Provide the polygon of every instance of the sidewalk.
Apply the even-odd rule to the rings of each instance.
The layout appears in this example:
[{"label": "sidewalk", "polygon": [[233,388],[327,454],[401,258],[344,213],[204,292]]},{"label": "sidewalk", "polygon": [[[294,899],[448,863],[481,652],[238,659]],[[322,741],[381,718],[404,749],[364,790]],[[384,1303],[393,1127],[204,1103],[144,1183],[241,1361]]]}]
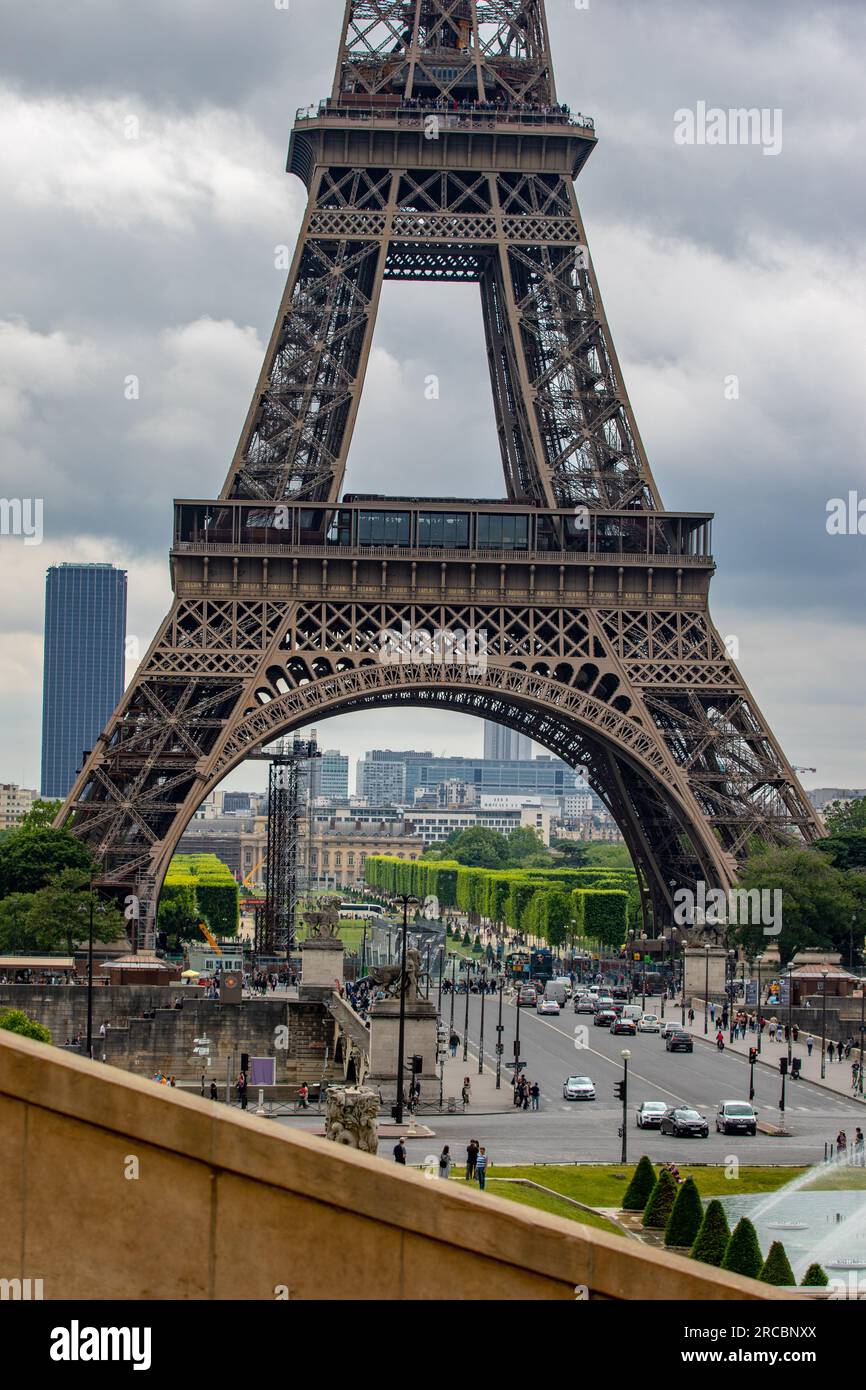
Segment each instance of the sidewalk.
[{"label": "sidewalk", "polygon": [[[463,1062],[462,1035],[456,1058],[451,1058],[450,1051],[446,1052],[443,1091],[443,1110],[447,1111],[450,1097],[456,1101],[456,1114],[481,1114],[508,1113],[514,1110],[511,1080],[512,1071],[503,1065],[501,1071],[501,1089],[497,1090],[495,1084],[495,1070],[485,1061],[483,1070],[479,1075],[477,1043],[474,1050],[470,1042],[467,1060]],[[464,1108],[461,1099],[463,1080],[467,1075],[470,1080],[470,1104]],[[428,1091],[426,1098],[431,1099]]]},{"label": "sidewalk", "polygon": [[[799,1058],[801,1062],[800,1080],[806,1080],[838,1095],[861,1101],[865,1098],[852,1090],[851,1067],[853,1062],[860,1060],[859,1046],[852,1049],[850,1058],[841,1062],[825,1060],[825,1078],[821,1079],[821,1043],[820,1024],[813,1034],[814,1048],[810,1059],[805,1043],[806,1033],[800,1032],[798,1041],[792,1044],[792,1058]],[[770,1040],[765,1027],[758,1062],[778,1073],[780,1057],[787,1056],[788,1046],[786,1040]],[[721,1024],[718,1012],[715,1022],[708,1021],[708,1033],[704,1035],[704,1012],[695,1009],[695,1023],[686,1026],[695,1038],[706,1041],[714,1047],[716,1035]],[[724,1028],[725,1050],[747,1058],[751,1047],[757,1047],[757,1034],[747,1033],[745,1039],[739,1037],[733,1044],[729,1040],[729,1029]],[[667,1002],[667,1017],[671,1017],[671,1001]],[[679,1007],[673,1016],[679,1016]],[[781,1009],[776,1015],[781,1016]]]}]

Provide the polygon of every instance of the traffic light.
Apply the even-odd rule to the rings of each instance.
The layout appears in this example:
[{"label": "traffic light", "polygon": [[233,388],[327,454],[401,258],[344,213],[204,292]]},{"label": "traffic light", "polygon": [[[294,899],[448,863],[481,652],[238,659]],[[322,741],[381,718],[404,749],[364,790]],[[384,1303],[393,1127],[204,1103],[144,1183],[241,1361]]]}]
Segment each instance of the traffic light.
[{"label": "traffic light", "polygon": [[788,1071],[788,1058],[784,1056],[779,1059],[779,1068],[781,1076],[786,1076]]},{"label": "traffic light", "polygon": [[626,1097],[626,1084],[623,1080],[619,1082],[615,1083],[614,1093],[617,1100],[624,1100]]},{"label": "traffic light", "polygon": [[421,1074],[423,1067],[423,1057],[417,1054],[412,1056],[411,1063],[411,1070],[413,1075]]},{"label": "traffic light", "polygon": [[757,1047],[750,1047],[749,1052],[749,1062],[752,1066],[757,1063],[758,1055]]}]

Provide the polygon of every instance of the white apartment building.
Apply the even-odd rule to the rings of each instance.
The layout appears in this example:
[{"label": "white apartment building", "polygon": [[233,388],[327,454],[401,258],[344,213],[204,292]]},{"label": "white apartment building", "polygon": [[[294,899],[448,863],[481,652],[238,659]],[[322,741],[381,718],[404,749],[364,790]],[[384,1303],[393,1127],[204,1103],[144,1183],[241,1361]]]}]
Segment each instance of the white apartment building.
[{"label": "white apartment building", "polygon": [[20,823],[30,810],[34,801],[38,799],[38,794],[36,790],[23,788],[15,784],[0,784],[0,830],[9,829]]}]

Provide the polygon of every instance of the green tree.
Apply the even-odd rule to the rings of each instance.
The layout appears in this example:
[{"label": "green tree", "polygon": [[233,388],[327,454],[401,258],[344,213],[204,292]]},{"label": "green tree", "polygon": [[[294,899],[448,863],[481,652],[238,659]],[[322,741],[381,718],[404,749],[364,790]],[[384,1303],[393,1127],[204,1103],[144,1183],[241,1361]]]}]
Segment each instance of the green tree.
[{"label": "green tree", "polygon": [[[46,886],[34,894],[26,922],[26,927],[32,938],[32,946],[28,949],[47,951],[66,950],[69,955],[77,945],[88,939],[90,907],[89,876],[75,869],[66,869],[55,875]],[[94,939],[109,942],[121,939],[125,932],[124,918],[114,903],[102,901],[94,895]]]},{"label": "green tree", "polygon": [[52,1036],[49,1030],[20,1010],[9,1009],[0,1013],[0,1028],[34,1040],[51,1044]]},{"label": "green tree", "polygon": [[[783,909],[782,930],[778,940],[782,958],[787,960],[796,948],[830,949],[846,951],[851,918],[858,905],[852,893],[849,877],[834,865],[828,856],[810,847],[762,846],[748,857],[740,877],[740,886],[747,890],[780,890]],[[756,919],[740,927],[737,934],[747,951],[761,952],[766,944],[763,927]]]},{"label": "green tree", "polygon": [[722,1269],[757,1279],[764,1264],[755,1228],[749,1218],[743,1217],[738,1223],[731,1236],[721,1264]]},{"label": "green tree", "polygon": [[637,1164],[625,1193],[622,1204],[622,1209],[629,1211],[643,1211],[656,1184],[656,1174],[652,1163],[648,1155],[643,1155]]},{"label": "green tree", "polygon": [[825,825],[831,836],[844,833],[866,831],[866,797],[861,797],[846,803],[838,801],[831,802],[824,810],[824,819]]},{"label": "green tree", "polygon": [[89,849],[65,829],[42,828],[18,829],[0,843],[0,899],[14,892],[25,893],[39,890],[64,869],[76,869],[86,874],[92,871],[94,862]]},{"label": "green tree", "polygon": [[442,847],[448,858],[468,867],[491,868],[506,866],[509,862],[507,840],[503,835],[486,827],[476,826],[465,830],[453,832]]},{"label": "green tree", "polygon": [[766,1259],[757,1278],[762,1282],[781,1287],[792,1287],[796,1285],[796,1280],[784,1246],[780,1241],[774,1241],[771,1246]]},{"label": "green tree", "polygon": [[721,1266],[731,1235],[727,1219],[721,1203],[718,1199],[712,1199],[707,1207],[703,1219],[690,1253],[692,1258],[717,1267]]},{"label": "green tree", "polygon": [[691,1247],[696,1239],[703,1220],[703,1208],[700,1196],[693,1177],[689,1176],[680,1187],[665,1230],[665,1242],[666,1246]]},{"label": "green tree", "polygon": [[61,800],[37,799],[31,805],[30,809],[20,823],[18,828],[24,830],[31,830],[51,827],[62,805]]},{"label": "green tree", "polygon": [[843,870],[860,869],[866,867],[866,829],[857,831],[843,832],[825,838],[816,842],[815,848],[828,856],[836,867]]},{"label": "green tree", "polygon": [[9,954],[30,952],[42,949],[34,944],[27,922],[35,895],[28,893],[11,893],[0,901],[0,952]]},{"label": "green tree", "polygon": [[511,831],[506,840],[509,863],[519,868],[530,863],[535,866],[543,866],[553,863],[553,857],[546,849],[542,840],[535,829],[525,826],[520,826]]},{"label": "green tree", "polygon": [[829,1279],[822,1266],[818,1263],[812,1263],[807,1269],[801,1282],[801,1287],[825,1287],[829,1285]]},{"label": "green tree", "polygon": [[576,867],[581,867],[588,863],[588,854],[586,842],[558,839],[551,841],[551,850],[555,854],[556,862],[565,866]]},{"label": "green tree", "polygon": [[645,1228],[665,1230],[677,1197],[678,1185],[669,1169],[663,1168],[660,1172],[645,1209],[642,1223]]}]

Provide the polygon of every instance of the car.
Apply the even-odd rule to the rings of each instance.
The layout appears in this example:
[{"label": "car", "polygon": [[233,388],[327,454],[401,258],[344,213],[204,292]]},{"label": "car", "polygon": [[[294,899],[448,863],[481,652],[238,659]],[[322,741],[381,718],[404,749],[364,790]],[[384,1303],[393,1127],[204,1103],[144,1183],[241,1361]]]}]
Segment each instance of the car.
[{"label": "car", "polygon": [[672,1031],[685,1031],[684,1027],[681,1023],[674,1020],[668,1020],[661,1026],[660,1033],[662,1040],[666,1040]]},{"label": "car", "polygon": [[538,996],[534,987],[529,985],[524,985],[519,988],[517,1003],[518,1007],[527,1006],[535,1006],[537,1002]]},{"label": "car", "polygon": [[683,1051],[692,1053],[694,1049],[693,1037],[688,1033],[680,1029],[675,1030],[668,1034],[665,1045],[668,1052]]},{"label": "car", "polygon": [[638,1022],[637,1027],[639,1032],[660,1033],[661,1029],[661,1024],[659,1018],[653,1014],[644,1014]]},{"label": "car", "polygon": [[610,1028],[612,1024],[616,1021],[616,1014],[611,1010],[597,1010],[594,1016],[594,1026]]},{"label": "car", "polygon": [[551,983],[555,986],[561,987],[565,991],[566,999],[570,999],[573,993],[573,989],[570,976],[558,976],[553,979]]},{"label": "car", "polygon": [[591,996],[576,996],[573,1007],[575,1013],[580,1014],[584,1013],[592,1015],[595,1011],[595,1002]]},{"label": "car", "polygon": [[611,1024],[610,1031],[612,1035],[618,1035],[635,1036],[637,1031],[634,1019],[623,1017],[617,1017]]},{"label": "car", "polygon": [[560,1004],[553,998],[540,997],[537,1002],[536,1010],[539,1015],[554,1015],[558,1016],[560,1013]]},{"label": "car", "polygon": [[570,1101],[576,1101],[581,1100],[594,1101],[596,1097],[594,1084],[591,1078],[586,1076],[569,1076],[563,1084],[563,1098]]},{"label": "car", "polygon": [[631,1018],[637,1023],[643,1015],[643,1010],[640,1005],[630,1004],[626,1004],[622,1009],[622,1016],[626,1018]]},{"label": "car", "polygon": [[665,1102],[651,1100],[642,1102],[637,1111],[637,1127],[642,1129],[652,1127],[658,1128],[668,1108]]},{"label": "car", "polygon": [[716,1131],[724,1134],[733,1133],[747,1133],[755,1137],[757,1131],[757,1113],[749,1102],[727,1100],[720,1103],[716,1114]]},{"label": "car", "polygon": [[691,1107],[681,1106],[668,1109],[662,1117],[659,1128],[662,1135],[667,1134],[674,1137],[689,1136],[707,1138],[709,1134],[709,1124],[705,1117]]},{"label": "car", "polygon": [[612,997],[616,1000],[620,1000],[627,1001],[629,997],[629,991],[627,987],[621,986],[617,986],[612,988],[610,992]]}]

